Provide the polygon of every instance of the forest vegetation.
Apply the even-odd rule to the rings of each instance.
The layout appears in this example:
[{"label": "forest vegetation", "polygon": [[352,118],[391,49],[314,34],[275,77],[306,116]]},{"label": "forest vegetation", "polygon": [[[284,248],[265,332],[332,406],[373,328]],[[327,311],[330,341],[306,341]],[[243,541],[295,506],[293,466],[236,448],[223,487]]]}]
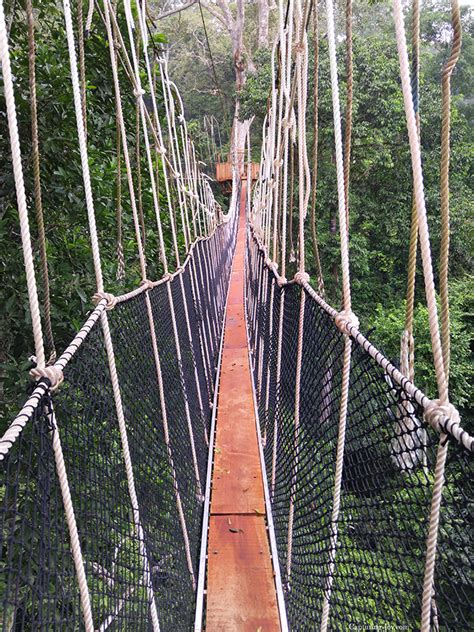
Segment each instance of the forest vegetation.
[{"label": "forest vegetation", "polygon": [[[353,45],[354,87],[350,192],[350,252],[354,310],[361,319],[361,330],[399,366],[400,337],[404,328],[410,219],[412,207],[412,174],[390,3],[383,0],[354,3]],[[160,0],[149,5],[156,76],[160,75],[157,55],[169,52],[170,72],[183,97],[188,126],[208,174],[230,151],[234,118],[251,123],[252,159],[258,162],[271,82],[271,51],[277,27],[278,7],[270,0],[192,0],[182,3]],[[42,199],[46,235],[53,339],[47,340],[47,354],[60,353],[91,311],[94,280],[62,7],[56,0],[34,0],[36,43],[36,75]],[[358,578],[343,563],[352,601],[342,589],[336,588],[337,597],[359,612],[374,606],[366,597],[383,602],[387,574],[396,597],[376,624],[390,624],[403,614],[397,607],[400,596],[408,605],[410,621],[417,622],[409,569],[399,562],[397,546],[420,560],[424,554],[425,533],[419,523],[431,494],[433,475],[420,470],[409,477],[393,469],[388,485],[374,491],[366,506],[358,502],[365,492],[349,489],[346,497],[355,504],[340,541],[352,554]],[[474,286],[472,259],[474,248],[473,134],[474,10],[463,7],[463,52],[452,79],[450,299],[451,305],[451,400],[460,410],[464,428],[473,433],[472,409]],[[83,38],[88,149],[106,290],[118,294],[139,286],[140,274],[134,230],[123,170],[123,156],[118,152],[113,83],[109,70],[109,50],[97,6],[89,30]],[[4,431],[27,397],[33,345],[6,117],[0,116],[0,254],[2,318],[0,324],[0,433]],[[325,21],[321,16],[316,32],[309,30],[308,146],[318,161],[315,203],[315,229],[327,301],[339,310],[341,299],[334,136]],[[423,170],[436,280],[440,246],[440,193],[441,70],[449,53],[451,38],[449,4],[443,0],[427,0],[423,6],[421,29],[420,111]],[[7,0],[6,4],[22,151],[35,259],[39,270],[40,248],[32,170],[31,92],[29,83],[28,34],[24,0]],[[467,571],[455,584],[446,579],[449,568],[468,568],[469,532],[461,528],[469,522],[471,508],[463,496],[468,474],[460,459],[447,486],[446,518],[441,528],[446,587],[439,603],[449,603],[451,589],[473,590]],[[137,122],[137,105],[124,67],[119,66],[120,81],[129,88],[123,101],[129,147],[133,150],[133,178],[141,196],[142,232],[151,280],[163,276],[153,216],[154,211],[141,130]],[[415,301],[415,383],[430,397],[435,397],[436,387],[421,269],[418,265]],[[346,98],[344,2],[336,3],[341,100]],[[151,465],[147,461],[142,476],[158,490],[165,489],[166,469],[158,462],[159,477],[150,475],[158,460],[150,444]],[[306,265],[314,287],[318,287],[312,226],[306,222]],[[288,278],[297,270],[296,219],[289,231]],[[86,489],[81,460],[72,449],[78,496]],[[82,3],[73,2],[77,41],[82,42],[84,19]],[[394,532],[378,538],[388,508],[400,523]],[[168,527],[166,509],[152,494],[158,524]],[[172,251],[170,218],[162,213],[166,250]],[[123,536],[121,556],[137,557],[136,545]],[[318,76],[317,146],[315,142],[313,87]],[[155,158],[161,199],[166,207],[161,159]],[[78,421],[73,419],[65,446],[71,448]],[[330,453],[327,462],[318,454],[322,474],[334,461]],[[95,437],[99,462],[108,448]],[[316,33],[319,44],[318,69],[313,56]],[[107,522],[114,512],[109,498],[104,513]],[[100,576],[94,590],[99,597],[105,590]],[[4,92],[0,82],[0,112],[5,113]],[[127,516],[117,531],[125,534],[130,526]],[[97,598],[93,608],[109,606],[106,599]],[[290,198],[296,206],[298,184],[296,180]],[[156,94],[161,106],[161,83],[156,81]],[[155,390],[142,395],[154,403]],[[380,460],[388,461],[380,440]],[[48,298],[40,281],[40,299]],[[111,431],[106,414],[100,422]],[[21,559],[22,551],[15,543],[15,555]],[[382,560],[383,546],[392,553]],[[410,10],[406,5],[407,24],[410,28]],[[133,390],[133,405],[140,399]]]},{"label": "forest vegetation", "polygon": [[[350,198],[350,245],[355,307],[364,328],[394,361],[398,361],[400,335],[403,329],[411,201],[411,171],[390,6],[388,2],[362,3],[354,5],[354,93]],[[171,72],[184,97],[189,126],[204,162],[209,162],[209,130],[204,117],[215,119],[214,138],[223,157],[229,151],[230,127],[237,98],[240,120],[253,118],[251,130],[253,160],[259,160],[261,128],[268,102],[271,48],[277,22],[277,7],[266,0],[210,3],[206,0],[186,7],[172,2],[149,5],[155,26],[155,47],[169,49]],[[84,205],[61,6],[50,0],[35,2],[37,38],[37,80],[42,190],[51,288],[52,320],[56,349],[62,350],[91,308],[92,274]],[[472,343],[473,286],[472,268],[474,195],[472,187],[474,107],[472,93],[474,58],[474,14],[471,8],[463,7],[463,51],[453,77],[451,192],[452,237],[450,258],[452,326],[451,390],[453,399],[468,418],[473,404],[469,386],[473,376]],[[116,236],[106,226],[117,211],[116,138],[111,77],[100,69],[106,65],[108,52],[96,12],[85,43],[88,143],[107,287],[112,291],[133,288],[139,280],[130,212],[125,202],[122,209],[126,280],[117,280]],[[0,118],[0,182],[1,302],[3,309],[0,350],[2,417],[5,425],[24,400],[32,346],[6,121]],[[428,0],[422,11],[420,97],[421,135],[427,202],[435,263],[439,253],[439,175],[441,108],[440,72],[448,53],[451,34],[449,6],[440,0]],[[324,19],[319,21],[319,117],[316,226],[327,297],[335,306],[339,301],[338,232],[336,228],[336,197],[332,121]],[[31,145],[27,31],[23,3],[7,2],[18,113],[33,233],[37,235],[34,216]],[[417,384],[431,396],[435,390],[421,270],[416,279],[415,335]],[[338,9],[339,52],[342,100],[345,94],[344,57],[344,15],[342,4]],[[154,278],[160,278],[154,231],[147,228],[146,240]],[[307,267],[315,279],[311,230],[307,228]],[[142,189],[144,219],[151,211],[150,191],[145,182]],[[125,100],[126,120],[135,121],[135,104],[132,98]],[[313,145],[313,103],[309,99],[308,144]],[[135,147],[142,137],[131,123],[129,140]],[[310,59],[310,76],[314,83],[314,59]],[[0,86],[0,109],[4,111],[3,93]]]}]

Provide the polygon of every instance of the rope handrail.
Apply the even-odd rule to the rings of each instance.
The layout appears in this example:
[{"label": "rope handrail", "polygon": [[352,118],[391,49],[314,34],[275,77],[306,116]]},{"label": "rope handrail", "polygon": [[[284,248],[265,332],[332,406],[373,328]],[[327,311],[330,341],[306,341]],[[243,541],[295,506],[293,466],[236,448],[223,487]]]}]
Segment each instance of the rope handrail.
[{"label": "rope handrail", "polygon": [[[205,237],[199,235],[190,246],[189,251],[180,269],[171,274],[165,275],[160,279],[155,281],[150,281],[146,284],[142,284],[133,290],[121,295],[114,296],[114,305],[126,302],[131,300],[148,290],[173,281],[178,275],[182,275],[191,263],[191,258],[198,244],[212,239],[219,227],[228,223],[233,215],[233,210],[238,202],[235,195],[228,211],[224,216],[221,224],[217,224],[209,235]],[[0,461],[3,460],[23,429],[25,424],[31,419],[33,409],[39,404],[41,398],[49,388],[48,383],[41,379],[34,388],[32,393],[0,439]],[[81,328],[66,349],[51,366],[63,371],[79,349],[100,317],[102,313],[107,307],[107,298],[101,298]]]},{"label": "rope handrail", "polygon": [[[367,351],[374,359],[393,379],[397,384],[407,390],[410,394],[422,407],[426,408],[434,401],[427,396],[398,369],[394,366],[392,362],[353,325],[349,322],[347,326],[347,331],[351,338]],[[439,433],[445,432],[451,436],[468,450],[474,453],[474,437],[464,430],[458,420],[453,420],[444,414],[436,423],[429,420],[430,425]],[[265,259],[266,265],[273,275],[280,288],[289,287],[299,283],[297,274],[294,279],[288,280],[280,276],[276,264],[267,258],[267,250],[255,232],[251,224],[249,229],[256,246]],[[311,298],[318,303],[329,316],[335,321],[340,312],[326,302],[307,280],[299,284],[306,290]]]}]

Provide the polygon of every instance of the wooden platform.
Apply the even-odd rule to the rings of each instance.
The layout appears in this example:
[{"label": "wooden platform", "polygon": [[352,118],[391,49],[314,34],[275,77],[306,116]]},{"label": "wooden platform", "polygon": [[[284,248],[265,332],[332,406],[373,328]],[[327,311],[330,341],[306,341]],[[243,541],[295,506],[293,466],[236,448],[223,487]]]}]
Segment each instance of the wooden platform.
[{"label": "wooden platform", "polygon": [[217,414],[216,437],[209,530],[206,632],[273,632],[280,629],[273,569],[266,529],[264,492],[257,440],[256,425],[248,357],[244,310],[245,186],[243,182],[238,236],[228,300]]}]

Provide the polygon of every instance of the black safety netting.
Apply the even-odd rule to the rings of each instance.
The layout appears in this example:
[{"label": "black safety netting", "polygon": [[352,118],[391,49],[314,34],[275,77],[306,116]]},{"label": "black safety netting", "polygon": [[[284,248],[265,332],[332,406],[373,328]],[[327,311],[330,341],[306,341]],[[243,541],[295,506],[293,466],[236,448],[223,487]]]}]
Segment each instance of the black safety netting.
[{"label": "black safety netting", "polygon": [[[78,586],[53,449],[53,437],[60,437],[90,597],[94,630],[151,631],[150,604],[154,596],[161,630],[190,630],[194,621],[195,593],[192,575],[197,583],[212,397],[236,225],[235,219],[218,227],[211,238],[198,241],[182,274],[148,291],[149,305],[144,292],[106,312],[111,334],[138,506],[133,508],[124,463],[123,444],[105,344],[103,324],[99,319],[64,370],[64,382],[55,393],[43,397],[3,461],[3,482],[1,500],[1,537],[0,592],[2,596],[1,629],[8,631],[84,630]],[[153,316],[164,396],[162,402],[150,327],[149,306]],[[53,431],[53,411],[59,431]]]},{"label": "black safety netting", "polygon": [[[306,291],[291,283],[280,287],[273,273],[265,264],[263,253],[250,234],[247,261],[247,312],[260,426],[286,609],[291,630],[318,630],[326,601],[329,606],[329,630],[369,629],[419,629],[427,531],[433,489],[434,469],[440,436],[424,422],[421,406],[383,370],[362,346],[353,340],[339,516],[332,523],[336,456],[340,408],[344,339],[331,317]],[[474,626],[472,551],[472,455],[450,437],[443,495],[431,614],[432,630],[468,630]],[[295,388],[301,292],[305,292],[303,341],[298,432],[295,429]],[[278,330],[282,327],[281,360],[278,364]],[[290,505],[293,504],[293,526],[289,527]]]}]

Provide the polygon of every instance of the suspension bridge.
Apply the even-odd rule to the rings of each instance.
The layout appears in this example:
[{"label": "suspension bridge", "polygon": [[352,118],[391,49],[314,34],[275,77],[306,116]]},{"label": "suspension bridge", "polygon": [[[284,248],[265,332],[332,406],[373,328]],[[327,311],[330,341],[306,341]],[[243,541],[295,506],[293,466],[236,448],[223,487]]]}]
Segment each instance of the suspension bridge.
[{"label": "suspension bridge", "polygon": [[[439,319],[424,193],[419,131],[400,0],[392,1],[414,185],[411,276],[415,269],[417,242],[420,248],[439,398],[430,400],[413,382],[413,323],[403,333],[399,369],[362,334],[351,300],[348,196],[350,143],[342,135],[333,2],[326,0],[341,257],[343,306],[337,310],[326,302],[320,278],[314,284],[306,271],[305,234],[314,179],[306,145],[308,23],[313,4],[296,0],[279,4],[279,34],[273,50],[272,87],[264,128],[259,177],[253,187],[248,128],[239,153],[237,128],[229,209],[217,204],[208,177],[201,172],[177,87],[169,77],[167,55],[152,48],[145,2],[91,3],[85,25],[77,26],[69,0],[62,2],[84,195],[84,224],[88,224],[96,289],[89,317],[62,355],[54,355],[47,290],[40,305],[25,183],[9,37],[4,7],[0,0],[0,58],[35,352],[29,398],[0,439],[2,468],[0,589],[2,629],[9,632],[44,630],[128,631],[151,630],[239,631],[383,629],[466,630],[473,625],[469,487],[474,442],[449,398],[449,306],[447,300],[447,259],[449,252],[449,78],[459,55],[455,1],[452,8],[455,39],[445,70],[443,217],[444,242]],[[88,150],[83,34],[90,31],[93,16],[110,53],[107,69],[113,80],[119,173],[123,168],[141,278],[139,286],[123,294],[107,293]],[[149,280],[150,259],[144,241],[141,190],[134,174],[123,102],[133,95],[148,170],[147,179],[163,276]],[[31,2],[27,2],[35,196],[43,284],[48,282],[48,265],[44,234],[36,116],[34,16]],[[296,151],[298,242],[294,277],[287,279],[290,170],[289,151]],[[119,277],[126,275],[120,224],[117,248]]]}]

